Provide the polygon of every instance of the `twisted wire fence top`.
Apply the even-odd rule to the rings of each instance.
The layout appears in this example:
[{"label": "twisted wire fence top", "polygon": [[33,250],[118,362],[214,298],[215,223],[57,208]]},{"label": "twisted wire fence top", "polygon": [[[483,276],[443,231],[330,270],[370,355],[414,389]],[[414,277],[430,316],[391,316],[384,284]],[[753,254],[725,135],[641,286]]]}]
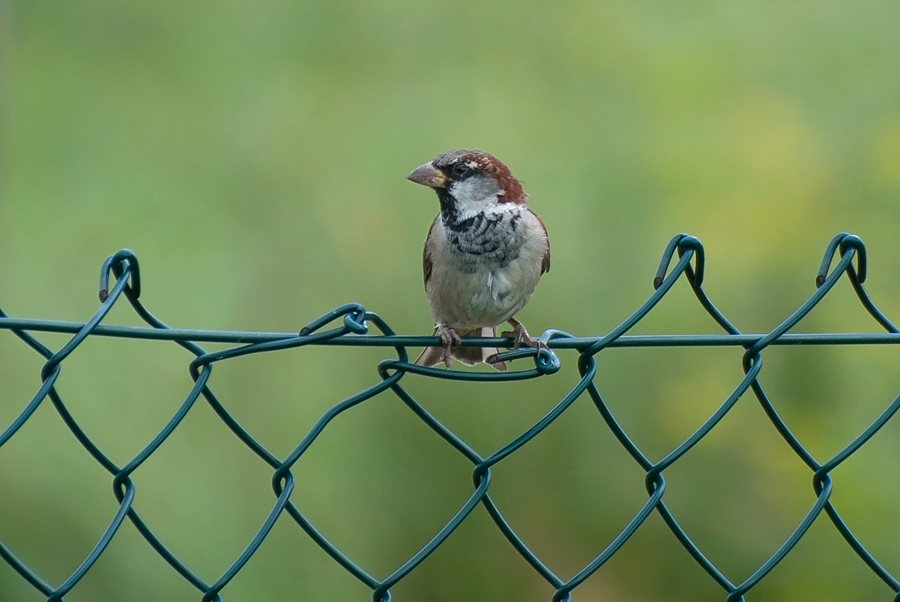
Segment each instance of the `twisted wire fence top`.
[{"label": "twisted wire fence top", "polygon": [[[106,550],[126,518],[176,573],[198,590],[201,601],[222,600],[223,591],[264,542],[278,518],[285,514],[342,568],[371,589],[374,602],[390,601],[390,590],[442,544],[480,503],[501,533],[537,574],[549,583],[553,602],[572,600],[580,584],[606,564],[640,528],[652,513],[656,512],[693,559],[723,591],[727,602],[740,601],[792,551],[816,520],[830,521],[852,550],[893,593],[893,601],[900,602],[900,582],[862,545],[831,501],[833,486],[831,472],[859,449],[892,418],[900,406],[900,394],[860,433],[833,457],[817,460],[801,443],[776,410],[759,381],[763,351],[773,345],[900,344],[900,331],[875,305],[865,291],[866,253],[861,239],[841,232],[828,243],[810,298],[768,333],[744,334],[718,310],[703,290],[705,257],[700,240],[680,233],[668,243],[653,282],[655,291],[628,318],[604,336],[580,337],[549,329],[540,337],[545,347],[504,351],[500,359],[531,358],[532,367],[501,373],[473,372],[421,367],[410,363],[407,348],[439,344],[437,337],[396,335],[380,316],[355,303],[340,306],[308,323],[297,334],[171,329],[142,305],[139,261],[131,251],[123,249],[106,259],[100,272],[100,309],[85,323],[9,317],[0,309],[0,324],[46,360],[41,370],[41,385],[14,420],[0,434],[0,449],[15,435],[47,399],[89,455],[110,474],[118,509],[92,550],[61,584],[51,584],[26,564],[0,539],[0,557],[49,601],[60,600],[87,574]],[[291,469],[337,415],[389,391],[472,466],[472,493],[455,514],[425,545],[388,575],[374,576],[325,537],[301,510],[302,500],[292,498],[296,483]],[[491,496],[492,468],[529,443],[586,393],[612,434],[644,472],[647,500],[621,531],[587,564],[569,578],[557,575],[526,545]],[[751,574],[738,581],[725,575],[689,537],[665,502],[666,471],[713,430],[749,389],[762,407],[773,427],[810,471],[814,502],[784,542]],[[227,569],[210,583],[175,556],[136,511],[133,475],[182,422],[201,395],[238,440],[271,467],[272,508],[252,539]],[[175,413],[137,455],[120,467],[83,431],[55,387],[65,359],[90,336],[172,341],[195,355],[188,368],[195,385]],[[368,346],[391,347],[396,357],[378,363],[380,382],[330,407],[285,458],[277,457],[250,435],[218,400],[209,381],[214,363],[237,357],[311,345]],[[655,462],[650,460],[619,423],[595,384],[598,353],[614,347],[741,346],[743,377],[714,412],[692,434]],[[491,454],[483,456],[429,413],[403,386],[406,375],[466,381],[510,381],[550,377],[560,369],[558,349],[576,350],[579,381],[549,412],[519,436]],[[725,333],[717,335],[627,335],[684,276],[699,303]],[[885,332],[803,334],[791,333],[792,328],[816,306],[845,274],[864,308]],[[101,323],[112,307],[124,298],[147,327],[114,326]],[[38,339],[37,332],[68,333],[74,335],[55,352]],[[465,339],[463,345],[510,348],[510,339]],[[200,342],[231,343],[223,350],[207,353]],[[3,399],[15,405],[21,400]]]}]

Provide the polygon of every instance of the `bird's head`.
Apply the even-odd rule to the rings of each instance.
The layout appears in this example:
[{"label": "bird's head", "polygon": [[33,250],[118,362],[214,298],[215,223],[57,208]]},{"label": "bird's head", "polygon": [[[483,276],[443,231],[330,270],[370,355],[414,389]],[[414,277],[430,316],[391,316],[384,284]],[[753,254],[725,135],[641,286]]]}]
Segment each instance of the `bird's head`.
[{"label": "bird's head", "polygon": [[477,150],[456,150],[441,154],[431,161],[413,170],[406,178],[412,181],[433,188],[436,192],[440,201],[442,211],[451,216],[464,219],[506,203],[525,204],[528,198],[520,183],[505,165],[492,155]]}]

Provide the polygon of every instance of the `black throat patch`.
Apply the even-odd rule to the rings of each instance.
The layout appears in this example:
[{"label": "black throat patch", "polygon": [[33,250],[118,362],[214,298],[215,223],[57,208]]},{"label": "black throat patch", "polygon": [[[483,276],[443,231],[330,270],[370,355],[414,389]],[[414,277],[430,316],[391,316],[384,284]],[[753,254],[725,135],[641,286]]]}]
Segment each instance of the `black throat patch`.
[{"label": "black throat patch", "polygon": [[458,221],[459,214],[458,203],[447,188],[436,188],[435,191],[439,199],[441,215],[445,222],[446,223],[454,223]]}]

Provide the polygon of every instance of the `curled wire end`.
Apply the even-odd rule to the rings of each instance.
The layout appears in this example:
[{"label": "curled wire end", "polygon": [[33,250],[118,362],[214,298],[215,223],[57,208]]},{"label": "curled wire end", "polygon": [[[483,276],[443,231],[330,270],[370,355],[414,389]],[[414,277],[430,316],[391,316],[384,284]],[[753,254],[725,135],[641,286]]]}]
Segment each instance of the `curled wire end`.
[{"label": "curled wire end", "polygon": [[136,256],[132,250],[126,248],[120,250],[114,254],[106,258],[101,268],[99,292],[99,298],[101,303],[107,301],[109,294],[109,276],[111,270],[117,280],[120,278],[129,270],[129,286],[131,296],[136,300],[140,295],[141,289],[139,264]]},{"label": "curled wire end", "polygon": [[533,356],[536,370],[540,375],[549,375],[558,372],[561,366],[559,358],[549,346],[550,340],[554,338],[570,338],[574,336],[558,329],[548,329],[538,338],[536,347],[522,347],[493,355],[485,362],[490,364]]},{"label": "curled wire end", "polygon": [[867,272],[867,255],[864,243],[859,237],[851,234],[845,237],[842,241],[840,247],[842,252],[851,247],[857,251],[857,258],[856,279],[861,285],[866,280]]},{"label": "curled wire end", "polygon": [[340,306],[329,312],[317,318],[301,328],[298,335],[302,337],[307,336],[315,332],[325,325],[342,316],[344,324],[350,332],[357,334],[364,334],[367,332],[366,315],[366,310],[360,305],[356,303],[349,303]]},{"label": "curled wire end", "polygon": [[819,270],[816,277],[816,289],[822,286],[827,278],[827,274],[830,267],[833,256],[843,238],[849,234],[845,232],[840,232],[832,237],[826,248]]},{"label": "curled wire end", "polygon": [[658,289],[664,281],[667,270],[679,242],[687,235],[684,233],[679,233],[670,240],[665,249],[653,282],[654,290]]},{"label": "curled wire end", "polygon": [[489,365],[529,357],[534,357],[535,369],[542,375],[548,375],[556,373],[561,368],[561,363],[556,355],[552,350],[542,345],[537,347],[523,347],[491,355],[486,361]]},{"label": "curled wire end", "polygon": [[558,357],[549,347],[543,346],[537,348],[537,350],[534,361],[536,370],[544,375],[549,375],[558,372],[561,366],[561,363]]},{"label": "curled wire end", "polygon": [[690,265],[684,270],[692,286],[696,288],[701,286],[703,280],[705,261],[705,253],[701,242],[697,238],[684,233],[680,233],[674,236],[669,242],[664,252],[657,271],[653,281],[654,290],[659,289],[665,280],[669,265],[676,251],[680,257],[689,250],[696,253],[695,269],[691,270]]},{"label": "curled wire end", "polygon": [[849,249],[854,249],[857,253],[857,267],[855,272],[850,268],[848,268],[851,277],[855,277],[858,283],[863,283],[867,275],[867,262],[865,246],[863,242],[858,236],[844,232],[840,232],[831,239],[826,248],[823,259],[816,277],[816,288],[820,288],[826,281],[833,257],[836,251],[840,250],[841,254],[845,253]]},{"label": "curled wire end", "polygon": [[549,347],[549,342],[555,338],[573,338],[573,335],[561,330],[555,329],[548,329],[543,332],[539,338],[539,351],[535,358],[535,365],[537,370],[543,374],[549,375],[558,371],[561,367],[561,363],[558,357]]}]

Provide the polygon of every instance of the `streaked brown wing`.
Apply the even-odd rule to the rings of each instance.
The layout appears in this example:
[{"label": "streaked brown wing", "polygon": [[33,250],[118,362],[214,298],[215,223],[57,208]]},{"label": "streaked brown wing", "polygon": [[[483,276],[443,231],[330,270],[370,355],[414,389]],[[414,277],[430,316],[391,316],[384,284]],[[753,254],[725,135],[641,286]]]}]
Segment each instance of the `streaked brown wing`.
[{"label": "streaked brown wing", "polygon": [[544,232],[547,245],[542,261],[541,268],[541,274],[549,272],[551,261],[549,238],[546,227],[544,223],[539,216],[529,209],[529,211],[537,220]]},{"label": "streaked brown wing", "polygon": [[431,225],[428,231],[425,242],[423,246],[423,265],[424,283],[427,289],[427,285],[432,273],[433,263],[431,255],[429,242],[431,238],[435,221]]}]

